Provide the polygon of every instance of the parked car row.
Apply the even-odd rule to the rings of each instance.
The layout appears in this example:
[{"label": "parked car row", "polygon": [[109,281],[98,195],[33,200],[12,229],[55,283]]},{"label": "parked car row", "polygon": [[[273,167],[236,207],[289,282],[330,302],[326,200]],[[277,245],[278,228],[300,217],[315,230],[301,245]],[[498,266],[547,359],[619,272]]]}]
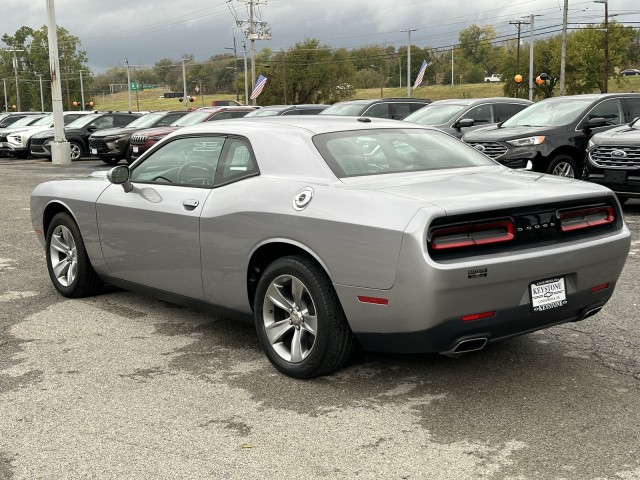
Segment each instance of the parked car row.
[{"label": "parked car row", "polygon": [[[124,159],[130,164],[168,134],[180,128],[206,122],[233,118],[315,114],[397,119],[434,127],[458,138],[495,161],[511,168],[582,179],[604,185],[615,191],[622,202],[631,197],[640,196],[640,122],[631,123],[640,116],[640,94],[615,93],[556,97],[533,103],[527,100],[511,98],[450,99],[433,102],[427,99],[409,98],[393,98],[339,102],[330,106],[318,105],[228,106],[205,107],[190,111],[151,112],[145,115],[129,112],[65,112],[65,135],[70,143],[73,161],[85,155],[95,156],[113,166]],[[51,114],[38,113],[0,115],[0,126],[4,121],[8,126],[0,130],[0,153],[22,156],[51,157],[50,144],[53,139]]]}]

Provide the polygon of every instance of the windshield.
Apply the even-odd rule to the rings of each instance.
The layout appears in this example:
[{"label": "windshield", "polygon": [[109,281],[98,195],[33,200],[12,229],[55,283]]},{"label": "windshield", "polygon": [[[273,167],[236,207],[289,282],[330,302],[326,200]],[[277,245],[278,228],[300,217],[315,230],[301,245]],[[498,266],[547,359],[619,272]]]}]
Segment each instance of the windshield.
[{"label": "windshield", "polygon": [[402,120],[406,121],[418,123],[425,125],[440,125],[451,122],[467,105],[453,104],[432,104],[424,107],[411,114]]},{"label": "windshield", "polygon": [[363,104],[334,104],[321,111],[320,114],[338,115],[351,116],[359,116],[363,109]]},{"label": "windshield", "polygon": [[592,99],[568,98],[557,98],[542,101],[526,108],[501,124],[502,127],[530,126],[541,127],[550,127],[567,125],[581,118],[585,109],[592,103]]},{"label": "windshield", "polygon": [[52,124],[53,120],[53,115],[51,114],[52,115],[47,115],[40,118],[40,119],[30,125],[37,126],[47,126]]},{"label": "windshield", "polygon": [[209,117],[211,115],[211,111],[195,111],[190,113],[189,113],[172,123],[171,126],[177,126],[181,127],[194,125],[205,122]]},{"label": "windshield", "polygon": [[161,118],[166,114],[161,112],[159,113],[150,113],[143,116],[135,119],[134,121],[127,125],[127,127],[139,127],[144,128],[152,126]]},{"label": "windshield", "polygon": [[494,161],[458,140],[439,131],[418,129],[376,129],[374,130],[359,130],[321,134],[314,137],[313,142],[335,175],[340,178],[356,176],[363,176],[393,173],[401,173],[469,167],[497,165]]},{"label": "windshield", "polygon": [[68,128],[81,128],[90,123],[98,116],[87,114],[75,120],[67,125]]}]

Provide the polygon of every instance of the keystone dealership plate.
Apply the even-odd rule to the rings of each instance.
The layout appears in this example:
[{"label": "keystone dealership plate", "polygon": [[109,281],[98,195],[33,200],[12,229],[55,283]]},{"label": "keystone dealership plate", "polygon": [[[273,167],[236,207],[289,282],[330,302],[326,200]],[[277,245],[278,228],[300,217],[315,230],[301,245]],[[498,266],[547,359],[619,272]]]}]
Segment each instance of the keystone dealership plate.
[{"label": "keystone dealership plate", "polygon": [[534,312],[552,309],[565,305],[567,303],[566,296],[565,280],[563,276],[559,278],[555,278],[543,280],[535,282],[530,285],[531,301],[532,308]]}]

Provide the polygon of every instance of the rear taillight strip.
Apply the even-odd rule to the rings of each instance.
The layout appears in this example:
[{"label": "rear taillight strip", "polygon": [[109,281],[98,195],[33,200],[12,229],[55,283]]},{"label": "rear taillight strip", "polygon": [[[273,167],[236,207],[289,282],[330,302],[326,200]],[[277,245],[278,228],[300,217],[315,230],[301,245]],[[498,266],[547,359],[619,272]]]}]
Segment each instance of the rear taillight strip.
[{"label": "rear taillight strip", "polygon": [[563,233],[610,224],[615,221],[615,213],[612,206],[603,206],[577,210],[561,212],[558,216],[560,223],[560,228]]},{"label": "rear taillight strip", "polygon": [[515,236],[515,228],[512,221],[500,221],[487,223],[437,229],[432,232],[430,245],[432,249],[438,251],[508,242],[513,240]]}]

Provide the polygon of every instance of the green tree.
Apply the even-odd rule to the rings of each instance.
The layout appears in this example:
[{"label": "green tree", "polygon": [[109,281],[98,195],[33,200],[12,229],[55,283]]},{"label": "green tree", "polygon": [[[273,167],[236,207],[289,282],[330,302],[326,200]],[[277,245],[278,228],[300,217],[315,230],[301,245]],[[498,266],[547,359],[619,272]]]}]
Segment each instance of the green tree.
[{"label": "green tree", "polygon": [[480,67],[482,70],[483,75],[492,75],[498,70],[499,64],[499,55],[500,47],[494,45],[493,43],[497,35],[493,27],[490,26],[480,27],[475,24],[459,32],[459,50],[463,59],[468,62],[468,70],[472,71]]}]

